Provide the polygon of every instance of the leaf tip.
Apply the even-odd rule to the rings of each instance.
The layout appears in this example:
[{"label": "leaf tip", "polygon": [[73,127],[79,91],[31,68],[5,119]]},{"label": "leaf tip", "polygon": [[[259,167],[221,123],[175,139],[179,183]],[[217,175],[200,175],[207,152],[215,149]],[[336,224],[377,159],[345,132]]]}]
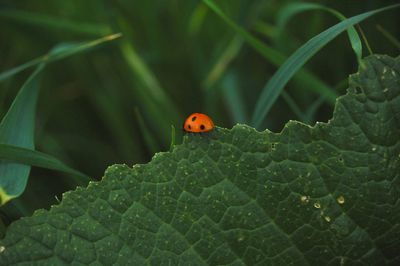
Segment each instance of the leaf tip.
[{"label": "leaf tip", "polygon": [[0,187],[0,206],[4,205],[6,203],[12,199],[16,197],[12,195],[10,195],[8,193],[2,188],[4,187]]}]

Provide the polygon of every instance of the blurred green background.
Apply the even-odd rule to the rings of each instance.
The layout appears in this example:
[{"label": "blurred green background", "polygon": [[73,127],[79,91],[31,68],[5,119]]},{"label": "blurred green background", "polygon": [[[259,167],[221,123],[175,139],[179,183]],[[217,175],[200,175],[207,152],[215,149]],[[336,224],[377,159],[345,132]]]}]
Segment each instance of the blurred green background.
[{"label": "blurred green background", "polygon": [[[171,126],[176,127],[177,143],[181,141],[181,126],[186,116],[193,112],[208,113],[218,126],[230,128],[237,123],[248,123],[262,88],[278,67],[263,57],[243,40],[219,17],[201,1],[187,0],[136,1],[120,0],[111,1],[89,0],[52,1],[2,0],[0,4],[0,73],[45,54],[59,43],[91,40],[114,33],[122,32],[122,37],[92,50],[47,65],[43,75],[36,119],[36,149],[52,155],[81,172],[100,179],[107,166],[117,163],[135,164],[148,162],[156,151],[168,151],[171,140]],[[292,16],[285,27],[280,27],[278,21],[288,14],[287,5],[302,1],[262,0],[221,0],[215,1],[230,18],[275,50],[287,57],[308,39],[340,21],[327,12],[317,10],[304,12]],[[327,121],[332,115],[333,101],[326,98],[314,88],[305,88],[296,82],[290,82],[269,113],[262,127],[278,132],[288,120],[293,119],[312,124],[316,121]],[[33,167],[26,192],[22,196],[2,208],[3,221],[8,222],[22,215],[28,215],[38,208],[46,208],[55,203],[62,193],[77,186],[69,176]],[[358,63],[347,36],[344,32],[320,52],[305,67],[339,95],[345,93],[348,75],[357,71]],[[373,53],[399,55],[400,18],[398,9],[373,16],[360,25]],[[398,2],[375,0],[355,1],[310,1],[335,9],[348,17]],[[0,112],[4,115],[22,84],[32,72],[32,68],[0,82]],[[369,53],[364,42],[364,56]]]}]

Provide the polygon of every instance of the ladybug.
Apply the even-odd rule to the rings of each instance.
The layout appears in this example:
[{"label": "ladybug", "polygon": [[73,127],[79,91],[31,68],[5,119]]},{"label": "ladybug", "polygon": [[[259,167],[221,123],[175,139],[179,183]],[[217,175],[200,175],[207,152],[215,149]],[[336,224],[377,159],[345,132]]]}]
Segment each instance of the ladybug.
[{"label": "ladybug", "polygon": [[204,114],[200,113],[193,113],[186,119],[183,125],[183,130],[187,132],[198,133],[207,132],[212,131],[215,127],[214,123],[210,117]]}]

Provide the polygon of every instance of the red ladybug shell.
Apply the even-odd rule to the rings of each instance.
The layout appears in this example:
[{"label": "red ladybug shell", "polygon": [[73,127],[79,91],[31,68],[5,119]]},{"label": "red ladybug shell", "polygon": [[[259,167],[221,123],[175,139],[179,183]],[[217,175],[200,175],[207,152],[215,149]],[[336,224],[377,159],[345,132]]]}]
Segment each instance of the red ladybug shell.
[{"label": "red ladybug shell", "polygon": [[215,127],[213,122],[210,117],[204,114],[200,113],[193,113],[186,119],[183,126],[183,130],[189,132],[199,133],[204,132],[208,132],[214,129]]}]

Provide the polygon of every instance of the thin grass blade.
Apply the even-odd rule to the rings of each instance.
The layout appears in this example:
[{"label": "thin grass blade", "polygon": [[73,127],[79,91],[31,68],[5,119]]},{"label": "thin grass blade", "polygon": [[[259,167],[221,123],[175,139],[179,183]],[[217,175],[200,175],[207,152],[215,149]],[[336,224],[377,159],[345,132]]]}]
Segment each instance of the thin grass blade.
[{"label": "thin grass blade", "polygon": [[21,65],[11,69],[5,71],[0,74],[0,82],[31,67],[37,65],[41,63],[48,63],[60,60],[69,56],[86,51],[99,45],[116,39],[122,36],[119,32],[115,34],[109,35],[92,41],[76,43],[62,43],[56,46],[47,54],[43,56],[34,59]]},{"label": "thin grass blade", "polygon": [[[249,44],[253,48],[258,52],[271,63],[276,66],[281,66],[285,62],[286,56],[282,54],[278,51],[267,45],[253,36],[244,29],[238,25],[232,20],[211,0],[203,0],[203,2],[221,18]],[[300,70],[298,74],[294,78],[301,86],[307,90],[313,91],[321,95],[324,95],[331,104],[333,104],[338,94],[332,90],[329,86],[310,72],[306,70]]]},{"label": "thin grass blade", "polygon": [[[308,11],[317,10],[325,11],[335,16],[342,21],[346,19],[346,18],[343,14],[336,10],[325,6],[320,4],[312,3],[303,3],[292,3],[285,6],[281,10],[277,16],[277,20],[276,22],[278,30],[278,40],[282,35],[283,29],[290,19],[297,14]],[[352,26],[347,29],[347,32],[352,48],[356,55],[358,61],[360,62],[362,58],[362,43],[358,34],[355,28]]]},{"label": "thin grass blade", "polygon": [[170,150],[168,151],[172,151],[175,145],[176,141],[176,133],[174,125],[171,125],[171,137]]},{"label": "thin grass blade", "polygon": [[316,119],[315,119],[317,112],[321,106],[322,106],[325,101],[324,97],[322,96],[321,96],[317,99],[308,107],[306,112],[305,113],[305,118],[304,122],[307,124],[309,124],[313,123]]},{"label": "thin grass blade", "polygon": [[33,166],[54,170],[66,173],[79,178],[78,180],[82,185],[86,183],[91,180],[88,176],[66,165],[57,159],[50,155],[37,151],[30,149],[20,147],[6,144],[0,144],[0,160],[7,160],[17,162],[24,165]]},{"label": "thin grass blade", "polygon": [[167,134],[162,133],[165,132],[169,132],[171,123],[174,124],[178,124],[182,116],[179,109],[170,96],[169,96],[164,87],[162,87],[155,74],[146,62],[138,53],[133,45],[132,30],[126,20],[121,17],[118,21],[115,21],[119,26],[121,30],[129,38],[124,38],[119,44],[122,57],[125,61],[131,72],[132,89],[143,105],[143,115],[149,119],[149,128],[159,128],[156,132],[164,147],[167,147],[170,140]]},{"label": "thin grass blade", "polygon": [[390,6],[367,12],[361,14],[347,19],[333,26],[314,37],[293,53],[288,59],[278,70],[269,81],[263,89],[258,101],[252,117],[252,121],[251,125],[257,128],[259,128],[268,112],[287,83],[304,64],[324,46],[348,28],[358,23],[371,16],[381,12],[400,7],[400,4]]},{"label": "thin grass blade", "polygon": [[238,85],[238,81],[236,80],[236,76],[233,72],[228,72],[224,77],[221,84],[222,88],[223,97],[234,122],[237,123],[248,123],[248,115],[243,98],[243,95],[241,95],[241,91]]},{"label": "thin grass blade", "polygon": [[396,47],[400,50],[400,41],[389,32],[380,25],[377,25],[376,27],[388,40],[390,42]]},{"label": "thin grass blade", "polygon": [[153,135],[147,126],[138,108],[135,108],[135,115],[138,122],[138,125],[144,139],[147,147],[150,153],[153,154],[157,152],[160,148],[157,142],[153,136]]},{"label": "thin grass blade", "polygon": [[2,9],[0,12],[0,18],[11,20],[27,24],[30,26],[32,25],[52,29],[66,31],[88,35],[92,35],[99,36],[110,34],[111,29],[108,25],[100,23],[96,23],[80,22],[42,14],[12,9]]},{"label": "thin grass blade", "polygon": [[281,94],[282,97],[289,107],[302,123],[306,121],[306,118],[302,111],[295,101],[290,95],[290,94],[286,92],[283,90]]},{"label": "thin grass blade", "polygon": [[188,25],[187,30],[190,35],[194,35],[197,34],[203,24],[207,14],[208,10],[206,6],[202,3],[199,3],[194,10],[190,17]]},{"label": "thin grass blade", "polygon": [[227,47],[221,55],[216,61],[213,67],[212,67],[203,84],[203,89],[207,90],[211,89],[224,73],[231,62],[239,53],[243,45],[243,40],[240,35],[236,35],[228,45]]}]

